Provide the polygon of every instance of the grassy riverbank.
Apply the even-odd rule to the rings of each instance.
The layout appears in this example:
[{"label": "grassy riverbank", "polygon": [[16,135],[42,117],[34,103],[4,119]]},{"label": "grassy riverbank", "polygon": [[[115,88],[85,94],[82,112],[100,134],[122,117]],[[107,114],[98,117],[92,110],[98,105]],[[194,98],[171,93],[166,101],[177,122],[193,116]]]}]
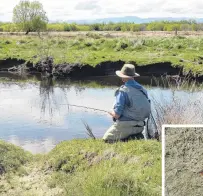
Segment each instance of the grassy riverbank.
[{"label": "grassy riverbank", "polygon": [[54,64],[65,63],[63,62],[74,63],[87,64],[94,66],[102,62],[109,61],[115,61],[122,60],[126,62],[134,62],[140,66],[161,62],[171,62],[173,66],[183,66],[186,71],[192,70],[195,73],[203,74],[203,65],[202,67],[203,59],[203,38],[199,37],[189,37],[177,36],[171,37],[155,36],[147,37],[143,36],[137,37],[128,37],[124,38],[120,37],[112,37],[110,34],[88,33],[87,34],[69,37],[55,36],[45,36],[41,39],[33,36],[20,36],[2,35],[0,38],[0,60],[11,58],[23,59],[35,63],[45,56],[54,56]]},{"label": "grassy riverbank", "polygon": [[0,159],[0,163],[3,173],[0,177],[0,195],[45,195],[74,195],[78,196],[82,195],[87,196],[96,195],[105,196],[110,195],[114,196],[121,195],[137,195],[150,196],[161,195],[161,144],[155,141],[131,141],[127,143],[106,144],[99,140],[74,140],[60,143],[49,153],[45,155],[33,155],[24,151],[21,149],[7,143],[0,141],[0,152],[4,154]]}]

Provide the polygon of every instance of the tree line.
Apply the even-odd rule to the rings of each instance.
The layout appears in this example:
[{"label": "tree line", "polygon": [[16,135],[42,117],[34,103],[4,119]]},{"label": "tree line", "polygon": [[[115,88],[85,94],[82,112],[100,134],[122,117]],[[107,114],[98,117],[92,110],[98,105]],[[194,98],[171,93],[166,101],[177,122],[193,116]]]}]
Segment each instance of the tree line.
[{"label": "tree line", "polygon": [[43,31],[130,31],[134,32],[139,31],[194,31],[203,31],[203,23],[198,23],[194,20],[185,20],[173,22],[169,21],[160,21],[140,24],[132,23],[106,23],[84,24],[78,24],[74,23],[70,24],[66,23],[49,23],[45,12],[41,3],[37,1],[21,0],[13,9],[13,23],[0,23],[0,31],[9,32],[26,32],[27,35],[30,32],[37,32],[39,33]]},{"label": "tree line", "polygon": [[18,32],[25,31],[28,35],[28,32],[33,31],[31,32],[52,31],[84,31],[130,31],[134,32],[145,31],[194,31],[202,31],[203,29],[203,23],[195,23],[191,24],[184,22],[169,22],[163,21],[165,22],[155,22],[139,24],[131,23],[120,23],[98,24],[78,24],[74,23],[70,24],[66,23],[49,23],[43,24],[43,28],[41,28],[39,24],[36,22],[37,26],[28,25],[28,27],[20,26],[14,23],[0,23],[0,31],[9,32]]}]

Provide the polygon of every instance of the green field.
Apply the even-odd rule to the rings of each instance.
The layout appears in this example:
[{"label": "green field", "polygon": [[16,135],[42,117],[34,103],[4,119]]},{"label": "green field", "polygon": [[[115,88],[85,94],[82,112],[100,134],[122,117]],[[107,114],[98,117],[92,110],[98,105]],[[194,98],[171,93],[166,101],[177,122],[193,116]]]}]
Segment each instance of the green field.
[{"label": "green field", "polygon": [[66,141],[59,144],[49,153],[44,155],[32,155],[19,148],[7,143],[0,141],[0,151],[2,156],[0,158],[0,168],[4,171],[0,178],[0,195],[19,195],[23,196],[34,195],[48,195],[89,196],[97,195],[104,196],[112,195],[110,196],[132,196],[136,195],[143,196],[156,196],[161,195],[161,144],[156,141],[132,141],[123,143],[119,142],[114,144],[107,144],[99,140],[74,140],[72,141]]},{"label": "green field", "polygon": [[122,60],[126,62],[133,62],[140,66],[161,62],[171,62],[173,66],[183,66],[185,71],[191,70],[195,74],[203,74],[203,37],[195,37],[173,36],[169,37],[157,36],[144,37],[146,36],[132,37],[113,37],[109,34],[106,35],[97,33],[86,33],[88,34],[69,37],[59,36],[43,36],[41,39],[35,36],[20,36],[2,35],[0,38],[0,60],[11,58],[23,59],[35,63],[47,56],[54,56],[54,64],[65,63],[72,63],[87,64],[94,66],[102,62],[109,61],[115,61]]}]

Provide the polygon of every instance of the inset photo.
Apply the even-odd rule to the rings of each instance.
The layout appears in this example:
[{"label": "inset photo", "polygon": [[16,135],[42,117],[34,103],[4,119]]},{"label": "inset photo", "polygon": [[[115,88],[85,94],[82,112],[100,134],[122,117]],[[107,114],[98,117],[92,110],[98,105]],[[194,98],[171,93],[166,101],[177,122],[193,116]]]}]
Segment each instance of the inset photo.
[{"label": "inset photo", "polygon": [[178,127],[172,126],[173,127],[167,126],[163,126],[163,133],[162,137],[163,141],[162,147],[163,163],[162,161],[163,173],[163,192],[162,196],[203,196],[203,126],[183,126],[185,127],[177,126]]}]

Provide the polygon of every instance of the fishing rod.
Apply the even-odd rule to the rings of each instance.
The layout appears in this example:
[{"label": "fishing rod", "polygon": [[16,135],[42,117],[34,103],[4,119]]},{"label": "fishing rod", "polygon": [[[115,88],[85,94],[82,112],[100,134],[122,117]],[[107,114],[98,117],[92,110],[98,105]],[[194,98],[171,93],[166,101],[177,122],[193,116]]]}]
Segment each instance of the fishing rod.
[{"label": "fishing rod", "polygon": [[82,108],[91,109],[96,111],[100,111],[104,112],[109,113],[109,111],[95,108],[84,106],[79,105],[67,104],[59,104],[62,105],[66,105],[76,107]]},{"label": "fishing rod", "polygon": [[[85,106],[70,104],[59,104],[62,105],[66,105],[76,107],[82,108],[89,109],[97,111],[106,112],[104,113],[109,113],[109,111],[95,108]],[[157,140],[159,135],[158,131],[158,127],[154,118],[152,114],[152,112],[150,115],[153,122],[155,126],[156,131],[155,132],[155,137]],[[149,118],[148,119],[149,121]]]}]

